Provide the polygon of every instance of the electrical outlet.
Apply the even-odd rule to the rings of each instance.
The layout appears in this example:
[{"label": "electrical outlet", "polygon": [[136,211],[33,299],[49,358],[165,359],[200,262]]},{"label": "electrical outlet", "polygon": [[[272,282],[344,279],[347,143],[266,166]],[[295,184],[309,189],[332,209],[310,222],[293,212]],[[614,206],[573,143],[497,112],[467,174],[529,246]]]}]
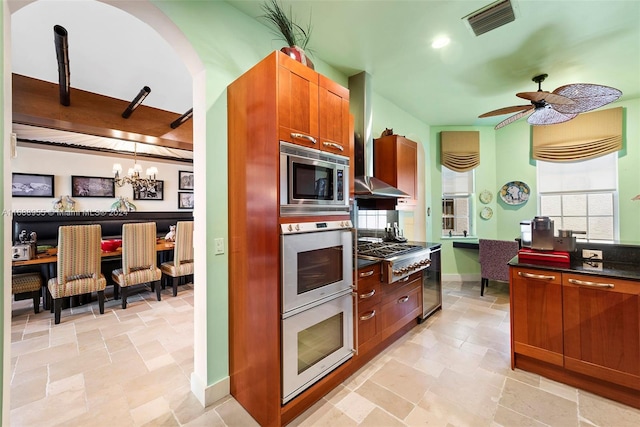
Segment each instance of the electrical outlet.
[{"label": "electrical outlet", "polygon": [[214,254],[216,255],[220,254],[224,254],[225,250],[224,249],[224,242],[223,238],[215,238],[214,241]]},{"label": "electrical outlet", "polygon": [[602,271],[603,269],[603,263],[598,261],[586,261],[588,262],[583,262],[583,267],[585,270]]},{"label": "electrical outlet", "polygon": [[582,257],[583,259],[596,260],[601,260],[603,259],[601,250],[597,250],[583,249],[582,252]]}]

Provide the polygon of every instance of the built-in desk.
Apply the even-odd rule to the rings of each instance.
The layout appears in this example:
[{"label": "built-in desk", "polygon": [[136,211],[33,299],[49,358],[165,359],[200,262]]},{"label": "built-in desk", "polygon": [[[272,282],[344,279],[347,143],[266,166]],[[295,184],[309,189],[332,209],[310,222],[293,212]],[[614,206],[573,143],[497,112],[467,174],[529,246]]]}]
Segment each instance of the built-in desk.
[{"label": "built-in desk", "polygon": [[453,241],[453,248],[471,249],[478,250],[479,250],[479,243],[476,241]]}]

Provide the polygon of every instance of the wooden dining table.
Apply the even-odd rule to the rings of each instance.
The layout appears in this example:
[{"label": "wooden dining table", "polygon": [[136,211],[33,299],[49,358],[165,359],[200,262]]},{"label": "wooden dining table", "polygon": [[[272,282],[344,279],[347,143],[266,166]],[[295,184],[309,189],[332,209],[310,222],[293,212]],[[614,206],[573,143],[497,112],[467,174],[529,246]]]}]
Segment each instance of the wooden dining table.
[{"label": "wooden dining table", "polygon": [[[57,248],[51,248],[37,254],[36,257],[28,260],[24,260],[12,261],[12,267],[27,266],[31,265],[54,264],[57,262]],[[171,251],[174,249],[175,243],[171,241],[167,241],[164,239],[157,239],[156,246],[156,252]],[[103,259],[108,258],[114,259],[117,258],[121,258],[122,254],[122,246],[113,251],[102,251],[101,255]]]}]

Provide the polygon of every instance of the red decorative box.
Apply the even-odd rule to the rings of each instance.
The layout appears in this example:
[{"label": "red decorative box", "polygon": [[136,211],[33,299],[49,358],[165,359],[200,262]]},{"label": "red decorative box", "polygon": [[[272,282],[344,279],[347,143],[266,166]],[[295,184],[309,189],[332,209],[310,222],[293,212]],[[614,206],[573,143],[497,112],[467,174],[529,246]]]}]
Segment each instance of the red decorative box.
[{"label": "red decorative box", "polygon": [[519,262],[548,263],[563,264],[570,265],[570,257],[569,252],[563,251],[541,251],[530,249],[520,249],[518,252],[518,256]]}]

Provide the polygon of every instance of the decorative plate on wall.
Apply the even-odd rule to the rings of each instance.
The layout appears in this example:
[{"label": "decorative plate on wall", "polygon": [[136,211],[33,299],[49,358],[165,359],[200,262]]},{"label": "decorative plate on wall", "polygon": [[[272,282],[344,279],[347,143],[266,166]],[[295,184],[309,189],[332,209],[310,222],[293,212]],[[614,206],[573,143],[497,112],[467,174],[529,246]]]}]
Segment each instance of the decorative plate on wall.
[{"label": "decorative plate on wall", "polygon": [[483,204],[487,204],[491,202],[493,197],[492,193],[491,192],[487,190],[483,190],[479,195],[479,199]]},{"label": "decorative plate on wall", "polygon": [[491,218],[493,214],[493,213],[492,209],[488,207],[484,207],[481,211],[480,213],[480,217],[483,219],[487,220]]},{"label": "decorative plate on wall", "polygon": [[506,204],[511,205],[518,205],[526,203],[528,201],[530,194],[530,190],[529,186],[525,183],[520,181],[513,181],[503,185],[500,191],[500,197]]}]

